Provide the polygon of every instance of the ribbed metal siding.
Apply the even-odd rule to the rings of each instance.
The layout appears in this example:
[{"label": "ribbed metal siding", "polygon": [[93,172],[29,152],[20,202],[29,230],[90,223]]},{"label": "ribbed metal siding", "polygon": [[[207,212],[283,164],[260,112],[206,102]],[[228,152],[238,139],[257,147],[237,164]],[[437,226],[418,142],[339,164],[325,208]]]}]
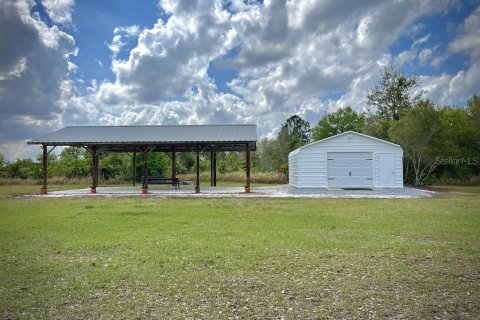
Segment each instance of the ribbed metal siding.
[{"label": "ribbed metal siding", "polygon": [[299,185],[299,175],[298,168],[299,170],[298,159],[298,152],[293,152],[289,154],[289,184],[293,186],[298,187]]},{"label": "ribbed metal siding", "polygon": [[299,170],[298,168],[299,175],[300,187],[326,187],[326,153],[319,150],[309,150],[309,152],[301,152],[299,155]]}]

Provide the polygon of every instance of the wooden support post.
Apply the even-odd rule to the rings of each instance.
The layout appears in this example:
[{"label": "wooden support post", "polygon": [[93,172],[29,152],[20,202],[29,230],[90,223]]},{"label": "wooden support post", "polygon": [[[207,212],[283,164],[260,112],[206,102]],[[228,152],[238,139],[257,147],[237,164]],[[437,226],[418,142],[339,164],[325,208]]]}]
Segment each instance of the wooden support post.
[{"label": "wooden support post", "polygon": [[213,153],[213,185],[216,186],[217,186],[217,154],[215,150]]},{"label": "wooden support post", "polygon": [[43,172],[43,176],[42,187],[40,190],[40,194],[47,194],[47,176],[48,156],[47,147],[46,145],[42,145],[43,151],[42,164]]},{"label": "wooden support post", "polygon": [[132,162],[132,183],[134,187],[136,184],[136,151],[133,151]]},{"label": "wooden support post", "polygon": [[148,194],[148,151],[147,147],[144,147],[143,152],[144,163],[143,170],[143,178],[142,193],[147,194]]},{"label": "wooden support post", "polygon": [[96,193],[97,190],[96,189],[98,186],[98,173],[99,169],[98,164],[98,151],[96,146],[93,146],[92,149],[92,180],[91,193]]},{"label": "wooden support post", "polygon": [[246,144],[246,181],[245,192],[248,193],[250,192],[250,165],[251,167],[250,158],[250,148],[249,144]]},{"label": "wooden support post", "polygon": [[172,178],[175,179],[176,177],[176,154],[174,148],[172,151]]},{"label": "wooden support post", "polygon": [[214,151],[211,151],[210,154],[210,178],[211,186],[214,186],[214,163],[213,165],[214,159]]},{"label": "wooden support post", "polygon": [[200,193],[200,150],[199,146],[197,146],[196,151],[196,178],[195,193]]}]

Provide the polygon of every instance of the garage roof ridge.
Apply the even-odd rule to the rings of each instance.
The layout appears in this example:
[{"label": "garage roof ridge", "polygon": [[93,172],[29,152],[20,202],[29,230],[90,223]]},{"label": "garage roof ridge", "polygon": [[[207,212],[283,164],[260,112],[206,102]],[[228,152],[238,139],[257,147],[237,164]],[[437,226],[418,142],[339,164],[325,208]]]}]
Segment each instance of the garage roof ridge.
[{"label": "garage roof ridge", "polygon": [[311,145],[321,143],[332,139],[335,138],[349,134],[354,134],[360,136],[380,142],[394,146],[399,148],[402,149],[401,146],[392,142],[384,140],[371,136],[361,133],[354,131],[350,130],[330,137],[325,138],[321,140],[315,141],[301,147],[298,149],[302,149]]}]

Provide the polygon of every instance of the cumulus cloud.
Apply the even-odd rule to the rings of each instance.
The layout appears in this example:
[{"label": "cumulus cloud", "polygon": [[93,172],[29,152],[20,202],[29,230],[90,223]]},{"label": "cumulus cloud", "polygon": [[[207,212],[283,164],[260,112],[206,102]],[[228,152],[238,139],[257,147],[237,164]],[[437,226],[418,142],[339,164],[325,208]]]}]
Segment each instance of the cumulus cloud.
[{"label": "cumulus cloud", "polygon": [[[253,121],[262,124],[263,131],[272,133],[293,112],[316,122],[324,113],[348,104],[358,109],[363,108],[364,92],[378,80],[379,72],[389,46],[402,35],[407,33],[418,34],[423,26],[417,23],[414,31],[411,23],[422,16],[441,12],[450,6],[450,1],[413,1],[389,2],[374,0],[364,2],[340,1],[299,1],[271,0],[264,3],[233,1],[226,5],[221,2],[165,1],[160,4],[169,17],[166,21],[159,19],[153,27],[141,31],[138,35],[138,43],[130,52],[127,59],[121,60],[114,55],[122,48],[124,36],[120,29],[114,32],[111,49],[114,54],[112,66],[116,81],[101,83],[96,98],[108,112],[101,123],[124,123],[125,119],[138,123],[216,123]],[[239,75],[229,83],[232,94],[219,93],[213,80],[207,75],[211,63],[237,70]],[[412,51],[404,54],[405,61],[419,59],[426,63],[432,56],[420,48],[429,41],[431,34],[425,33],[412,43]]]},{"label": "cumulus cloud", "polygon": [[[455,104],[459,101],[466,101],[475,93],[480,92],[480,35],[478,31],[480,28],[480,5],[471,13],[459,27],[460,31],[455,39],[449,44],[450,54],[459,53],[464,53],[469,57],[470,62],[466,68],[457,72],[456,74],[451,74],[443,73],[439,76],[423,76],[422,80],[425,86],[424,89],[428,91],[428,97],[438,104],[449,105]],[[445,56],[441,56],[436,59],[440,59],[440,62],[444,60]],[[432,64],[437,63],[434,58]]]},{"label": "cumulus cloud", "polygon": [[[278,113],[278,117],[274,122],[277,128],[292,112],[322,116],[325,109],[331,110],[347,103],[358,109],[363,107],[362,102],[365,90],[373,85],[378,78],[379,67],[389,46],[404,33],[408,26],[418,17],[445,9],[449,3],[426,1],[422,2],[412,1],[394,2],[372,1],[366,3],[346,2],[339,6],[338,1],[313,1],[297,2],[271,1],[259,10],[265,21],[249,28],[257,32],[249,34],[243,42],[241,51],[232,64],[241,67],[240,77],[231,82],[232,90],[256,107],[256,112],[263,118]],[[282,37],[277,37],[271,43],[263,39],[270,39],[269,19],[269,10],[282,17],[284,7],[288,13],[286,22],[287,30],[280,33]],[[407,61],[415,59],[418,49],[411,53],[406,52],[402,58]],[[427,42],[430,36],[426,34],[415,42],[415,48]],[[307,103],[308,107],[296,108],[302,101],[316,101],[318,103]],[[333,100],[328,96],[341,94],[341,99]]]},{"label": "cumulus cloud", "polygon": [[146,103],[159,102],[166,97],[185,96],[194,86],[206,81],[208,77],[207,72],[210,62],[225,53],[233,35],[229,33],[228,25],[230,16],[228,12],[222,9],[222,5],[218,0],[214,3],[209,2],[175,1],[171,2],[163,1],[164,9],[173,15],[166,21],[158,20],[152,28],[143,30],[139,35],[137,46],[131,50],[128,59],[122,60],[114,58],[112,62],[112,70],[116,77],[115,83],[102,83],[98,95],[98,99],[105,104],[114,105],[124,101],[131,104],[136,103],[141,104]]},{"label": "cumulus cloud", "polygon": [[[359,110],[363,108],[365,94],[379,79],[381,66],[392,62],[401,64],[440,65],[447,56],[439,54],[438,46],[431,45],[432,36],[418,20],[424,16],[441,13],[450,8],[451,0],[360,1],[338,0],[309,0],[221,1],[160,0],[160,6],[165,15],[150,27],[120,26],[114,29],[110,43],[112,80],[92,81],[84,94],[79,94],[71,76],[77,68],[69,59],[77,50],[73,37],[61,29],[63,24],[73,23],[71,16],[74,1],[41,1],[54,25],[47,24],[38,14],[31,13],[31,2],[9,0],[0,4],[0,28],[11,32],[0,32],[0,44],[4,49],[0,54],[0,104],[2,141],[22,140],[67,124],[195,124],[218,123],[258,123],[260,135],[272,135],[291,114],[298,114],[314,124],[325,114],[347,105]],[[458,35],[448,46],[449,54],[466,53],[471,60],[467,68],[456,73],[421,77],[430,97],[439,104],[464,100],[478,87],[480,70],[478,36],[480,9],[476,8],[460,27]],[[235,75],[228,81],[229,93],[219,92],[216,81],[208,74],[213,66],[234,69]],[[390,54],[390,46],[403,35],[411,38],[411,47],[396,55]],[[107,67],[106,60],[97,60],[98,65]],[[22,129],[13,134],[16,125]]]},{"label": "cumulus cloud", "polygon": [[427,91],[427,97],[439,105],[456,105],[460,101],[465,101],[471,98],[472,94],[480,92],[480,63],[473,63],[465,70],[461,70],[454,74],[443,73],[439,76],[421,76],[420,78],[423,84],[423,90]]},{"label": "cumulus cloud", "polygon": [[19,58],[17,63],[14,65],[8,70],[6,70],[0,71],[0,81],[4,81],[10,78],[15,77],[20,77],[27,69],[27,61],[28,61],[26,57],[23,57]]},{"label": "cumulus cloud", "polygon": [[48,15],[52,22],[65,25],[72,23],[72,11],[75,4],[75,0],[42,0],[41,3],[45,8]]},{"label": "cumulus cloud", "polygon": [[127,43],[129,39],[137,37],[141,33],[140,27],[136,25],[125,27],[116,27],[114,30],[114,36],[111,43],[107,46],[113,54],[114,59],[116,59],[117,55],[120,51]]},{"label": "cumulus cloud", "polygon": [[430,48],[425,48],[420,51],[418,55],[418,58],[421,65],[426,65],[433,55],[434,49]]},{"label": "cumulus cloud", "polygon": [[61,93],[60,83],[68,76],[69,69],[68,56],[76,53],[75,43],[72,37],[55,27],[49,27],[37,18],[25,13],[20,2],[6,1],[0,7],[0,29],[10,31],[3,33],[0,37],[0,45],[2,49],[2,57],[0,64],[0,111],[3,121],[8,121],[8,117],[12,115],[21,115],[43,119],[49,119],[59,111],[57,100]]},{"label": "cumulus cloud", "polygon": [[[405,50],[398,54],[395,60],[395,63],[401,66],[406,65],[411,65],[418,62],[420,65],[424,66],[428,64],[432,58],[434,53],[439,47],[439,44],[431,48],[424,48],[424,45],[427,43],[431,36],[431,32],[425,35],[413,41],[413,42],[408,50]],[[435,61],[430,63],[433,65],[438,65],[445,60],[437,56]]]},{"label": "cumulus cloud", "polygon": [[61,30],[56,25],[48,26],[38,15],[31,12],[33,4],[29,1],[14,1],[7,0],[0,3],[0,29],[5,31],[0,33],[0,45],[2,49],[0,55],[0,143],[2,147],[2,153],[9,157],[20,152],[28,152],[26,146],[19,143],[15,146],[16,150],[12,150],[7,146],[13,146],[13,141],[29,139],[57,128],[63,124],[63,117],[67,112],[67,103],[62,103],[63,99],[67,98],[65,90],[69,74],[76,67],[69,61],[69,57],[76,54],[77,50],[73,37]]},{"label": "cumulus cloud", "polygon": [[479,58],[480,56],[480,5],[473,12],[463,23],[461,27],[461,32],[459,36],[453,41],[449,45],[450,49],[454,52],[467,52],[471,54],[472,58]]}]

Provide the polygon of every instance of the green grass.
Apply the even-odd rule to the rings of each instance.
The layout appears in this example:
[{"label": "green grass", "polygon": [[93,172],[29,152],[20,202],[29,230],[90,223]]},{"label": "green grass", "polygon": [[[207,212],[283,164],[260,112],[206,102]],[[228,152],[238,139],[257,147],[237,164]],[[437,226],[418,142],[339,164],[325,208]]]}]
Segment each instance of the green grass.
[{"label": "green grass", "polygon": [[37,191],[38,186],[0,187],[0,319],[114,319],[203,318],[210,319],[243,318],[272,319],[276,318],[415,319],[477,319],[480,315],[480,188],[457,189],[448,197],[409,200],[299,199],[156,199],[148,198],[96,199],[12,198],[19,193]]}]

